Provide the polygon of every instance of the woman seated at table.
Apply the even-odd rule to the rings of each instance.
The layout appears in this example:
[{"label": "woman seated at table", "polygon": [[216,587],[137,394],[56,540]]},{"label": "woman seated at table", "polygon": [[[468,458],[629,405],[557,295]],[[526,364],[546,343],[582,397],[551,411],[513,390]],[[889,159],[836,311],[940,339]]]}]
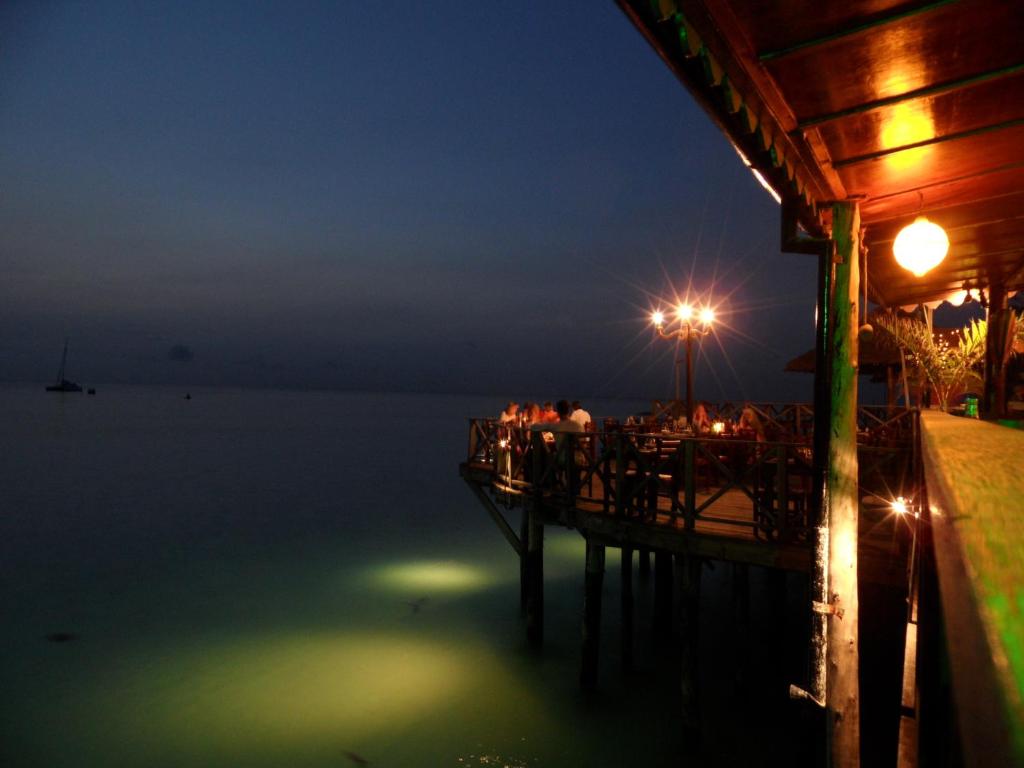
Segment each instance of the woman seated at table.
[{"label": "woman seated at table", "polygon": [[693,418],[693,430],[695,434],[709,432],[711,429],[711,420],[707,412],[705,401],[701,401],[694,407]]},{"label": "woman seated at table", "polygon": [[747,406],[742,409],[741,415],[737,427],[737,431],[741,436],[745,433],[750,434],[759,442],[764,442],[766,439],[765,430],[761,422],[753,408]]},{"label": "woman seated at table", "polygon": [[523,425],[527,427],[534,423],[542,421],[541,415],[542,413],[540,407],[535,403],[530,402],[526,404],[523,410],[525,415],[523,421]]},{"label": "woman seated at table", "polygon": [[499,416],[499,423],[503,424],[508,423],[515,423],[519,421],[519,417],[518,413],[519,409],[519,404],[511,400]]}]

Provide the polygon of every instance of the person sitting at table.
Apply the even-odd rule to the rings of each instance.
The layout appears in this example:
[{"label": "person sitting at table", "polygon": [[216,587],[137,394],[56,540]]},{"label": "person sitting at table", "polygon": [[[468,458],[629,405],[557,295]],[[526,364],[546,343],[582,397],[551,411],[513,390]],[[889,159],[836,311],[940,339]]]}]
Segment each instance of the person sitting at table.
[{"label": "person sitting at table", "polygon": [[524,409],[525,415],[523,421],[524,426],[529,426],[533,424],[542,421],[540,408],[536,403],[528,402]]},{"label": "person sitting at table", "polygon": [[570,418],[571,410],[569,402],[565,400],[559,400],[555,411],[557,419],[553,421],[542,421],[531,424],[531,430],[536,431],[558,433],[579,433],[583,431],[583,427],[578,423]]},{"label": "person sitting at table", "polygon": [[543,406],[543,411],[541,415],[541,421],[552,423],[559,421],[559,415],[557,411],[554,407],[551,401],[546,401]]},{"label": "person sitting at table", "polygon": [[572,402],[571,406],[572,410],[570,415],[570,419],[580,424],[582,429],[586,430],[588,424],[592,422],[591,414],[583,408],[578,400]]},{"label": "person sitting at table", "polygon": [[693,416],[693,430],[695,434],[707,432],[711,431],[711,420],[707,412],[705,401],[699,401],[694,409]]},{"label": "person sitting at table", "polygon": [[519,404],[513,401],[510,401],[502,412],[499,417],[499,423],[505,424],[506,423],[518,421],[518,416]]},{"label": "person sitting at table", "polygon": [[745,431],[753,432],[756,440],[763,443],[766,439],[765,430],[760,420],[752,407],[748,406],[742,409],[740,419],[736,430],[741,433]]},{"label": "person sitting at table", "polygon": [[[568,444],[565,437],[567,433],[582,433],[584,428],[570,418],[571,407],[567,400],[560,400],[557,404],[558,421],[533,423],[530,428],[532,432],[542,432],[546,442],[554,442],[556,460],[559,467],[564,469],[568,464],[569,446],[574,445],[577,464],[585,458],[581,455],[579,445],[574,443]],[[577,478],[571,482],[576,482]]]}]

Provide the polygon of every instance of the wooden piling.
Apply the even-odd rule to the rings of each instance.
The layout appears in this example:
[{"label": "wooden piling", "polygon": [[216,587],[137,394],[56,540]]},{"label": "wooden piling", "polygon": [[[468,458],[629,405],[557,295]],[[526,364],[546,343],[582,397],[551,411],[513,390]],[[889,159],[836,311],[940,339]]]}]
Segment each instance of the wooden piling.
[{"label": "wooden piling", "polygon": [[587,691],[596,689],[598,668],[601,613],[602,588],[605,563],[605,547],[588,540],[586,546],[585,587],[582,632],[582,660],[580,678],[582,688]]},{"label": "wooden piling", "polygon": [[519,554],[520,566],[520,612],[525,615],[529,592],[528,565],[529,516],[527,509],[525,507],[522,512],[520,531],[520,539],[521,545]]},{"label": "wooden piling", "polygon": [[673,598],[673,576],[672,555],[666,551],[656,550],[654,560],[654,631],[656,636],[662,639],[670,637],[672,628]]},{"label": "wooden piling", "polygon": [[539,509],[533,508],[529,514],[527,549],[527,573],[528,591],[526,605],[527,638],[531,646],[539,649],[543,644],[544,607],[543,584],[543,523]]},{"label": "wooden piling", "polygon": [[750,609],[749,572],[748,564],[735,562],[732,565],[732,592],[734,655],[735,659],[734,678],[738,690],[744,686],[748,672],[749,658],[748,638],[750,631]]},{"label": "wooden piling", "polygon": [[650,550],[642,547],[638,549],[638,573],[642,579],[646,579],[650,573]]},{"label": "wooden piling", "polygon": [[543,544],[544,534],[543,511],[544,501],[542,485],[539,481],[543,474],[546,451],[541,433],[537,432],[532,435],[533,462],[532,467],[535,480],[535,489],[528,512],[526,551],[527,555],[526,569],[527,573],[526,625],[528,642],[535,650],[543,646],[544,607],[543,602]]},{"label": "wooden piling", "polygon": [[631,671],[633,664],[633,604],[632,571],[633,549],[624,545],[621,549],[621,569],[620,574],[621,596],[621,663],[623,671]]},{"label": "wooden piling", "polygon": [[700,589],[702,565],[701,559],[691,555],[678,554],[675,558],[675,578],[680,594],[679,606],[681,627],[680,642],[680,683],[682,726],[691,740],[699,737],[700,729],[700,719],[698,689],[698,656]]}]

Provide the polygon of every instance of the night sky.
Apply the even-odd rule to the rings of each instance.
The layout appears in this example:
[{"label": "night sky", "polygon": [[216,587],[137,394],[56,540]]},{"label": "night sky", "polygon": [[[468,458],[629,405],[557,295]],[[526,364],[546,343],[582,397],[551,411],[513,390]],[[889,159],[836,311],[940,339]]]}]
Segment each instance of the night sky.
[{"label": "night sky", "polygon": [[0,380],[50,382],[55,376],[65,335],[70,338],[68,377],[89,385],[124,383],[468,392],[547,397],[665,396],[671,392],[673,345],[652,339],[647,312],[687,286],[712,297],[724,321],[716,337],[705,340],[697,393],[704,398],[810,399],[811,377],[781,372],[786,360],[813,346],[814,258],[778,252],[779,209],[613,1],[553,3],[0,3],[0,176]]}]

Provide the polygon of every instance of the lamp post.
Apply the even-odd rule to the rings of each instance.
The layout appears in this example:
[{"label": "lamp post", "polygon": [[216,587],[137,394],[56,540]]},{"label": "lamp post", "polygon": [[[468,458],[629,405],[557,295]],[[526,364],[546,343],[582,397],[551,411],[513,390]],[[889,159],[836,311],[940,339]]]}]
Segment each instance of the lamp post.
[{"label": "lamp post", "polygon": [[[709,307],[704,307],[698,311],[689,304],[681,304],[676,311],[679,327],[666,330],[665,314],[659,310],[652,313],[652,321],[659,337],[666,340],[685,341],[686,381],[686,405],[687,425],[692,427],[693,413],[692,382],[692,358],[693,340],[706,336],[710,331],[715,318],[715,312]],[[680,360],[676,360],[676,386],[675,399],[679,399],[679,367]],[[701,327],[695,326],[698,321]]]}]

